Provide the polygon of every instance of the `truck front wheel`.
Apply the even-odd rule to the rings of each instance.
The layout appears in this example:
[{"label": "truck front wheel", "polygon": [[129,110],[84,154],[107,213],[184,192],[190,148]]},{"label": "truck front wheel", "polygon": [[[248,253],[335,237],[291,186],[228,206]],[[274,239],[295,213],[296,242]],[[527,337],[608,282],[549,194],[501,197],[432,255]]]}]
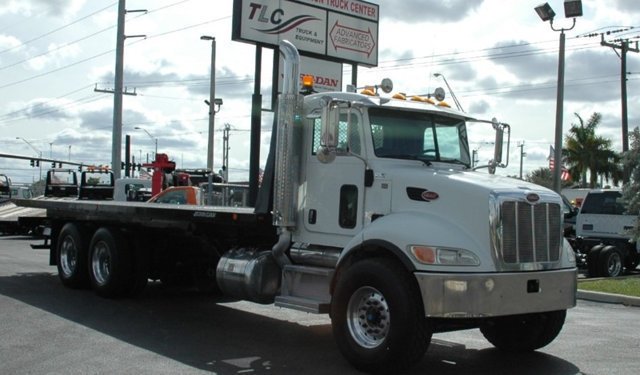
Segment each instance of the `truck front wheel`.
[{"label": "truck front wheel", "polygon": [[87,260],[88,244],[84,234],[75,223],[66,223],[60,232],[58,238],[56,250],[56,257],[58,273],[60,280],[66,287],[73,288],[83,288],[88,286],[89,282],[87,268]]},{"label": "truck front wheel", "polygon": [[623,272],[623,257],[621,252],[614,246],[605,246],[602,250],[599,256],[598,261],[598,265],[600,269],[600,275],[607,277],[616,277],[620,276]]},{"label": "truck front wheel", "polygon": [[388,372],[407,368],[422,358],[430,343],[431,333],[423,313],[421,297],[408,272],[391,260],[376,258],[359,261],[348,268],[336,285],[331,307],[331,314],[333,333],[340,351],[353,366],[363,371]]},{"label": "truck front wheel", "polygon": [[498,349],[510,352],[526,352],[536,350],[545,346],[552,342],[560,332],[564,323],[566,315],[566,310],[519,315],[500,317],[481,327],[480,329],[485,338]]},{"label": "truck front wheel", "polygon": [[101,228],[95,232],[90,244],[89,265],[89,275],[92,287],[98,295],[109,298],[114,298],[121,297],[129,291],[132,279],[131,258],[127,248],[126,243],[121,232],[117,229]]}]

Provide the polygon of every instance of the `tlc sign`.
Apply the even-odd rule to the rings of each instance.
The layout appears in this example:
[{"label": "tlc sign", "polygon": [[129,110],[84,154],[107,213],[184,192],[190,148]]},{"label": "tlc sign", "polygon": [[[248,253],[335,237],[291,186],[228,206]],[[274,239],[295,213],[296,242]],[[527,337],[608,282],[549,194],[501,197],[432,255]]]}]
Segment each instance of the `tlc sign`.
[{"label": "tlc sign", "polygon": [[272,11],[270,15],[268,13],[268,6],[263,5],[258,3],[249,2],[250,11],[249,16],[249,20],[257,20],[259,22],[267,23],[271,23],[275,25],[279,25],[281,23],[285,13],[283,9],[278,8]]},{"label": "tlc sign", "polygon": [[377,66],[378,44],[378,5],[358,0],[234,0],[233,27],[232,39],[250,43],[277,46],[281,40],[289,40],[304,54],[346,63],[357,63],[369,66]]}]

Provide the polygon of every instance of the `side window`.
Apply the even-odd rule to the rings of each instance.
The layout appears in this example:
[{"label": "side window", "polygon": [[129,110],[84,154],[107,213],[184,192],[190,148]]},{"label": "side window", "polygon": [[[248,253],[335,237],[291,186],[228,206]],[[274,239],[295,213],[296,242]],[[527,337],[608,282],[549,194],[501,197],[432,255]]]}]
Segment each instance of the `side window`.
[{"label": "side window", "polygon": [[[340,122],[338,128],[338,140],[337,155],[344,154],[348,152],[359,155],[361,154],[361,143],[359,118],[356,113],[351,113],[351,120],[350,125],[347,120],[347,113],[340,114]],[[313,137],[312,154],[315,155],[320,146],[321,136],[321,119],[317,117],[314,121],[313,130]]]},{"label": "side window", "polygon": [[339,215],[339,227],[351,229],[356,227],[357,221],[357,211],[358,191],[356,185],[343,185],[340,190]]},{"label": "side window", "polygon": [[434,129],[431,127],[426,127],[425,130],[424,134],[423,153],[428,151],[429,150],[433,150],[433,155],[435,158],[435,154],[436,146],[434,136]]},{"label": "side window", "polygon": [[185,204],[187,203],[184,191],[172,191],[159,198],[156,202],[157,203],[181,204]]},{"label": "side window", "polygon": [[435,130],[437,134],[438,144],[439,149],[440,153],[440,157],[444,159],[456,159],[460,160],[461,158],[460,137],[458,133],[458,128],[453,126],[445,126],[437,125]]}]

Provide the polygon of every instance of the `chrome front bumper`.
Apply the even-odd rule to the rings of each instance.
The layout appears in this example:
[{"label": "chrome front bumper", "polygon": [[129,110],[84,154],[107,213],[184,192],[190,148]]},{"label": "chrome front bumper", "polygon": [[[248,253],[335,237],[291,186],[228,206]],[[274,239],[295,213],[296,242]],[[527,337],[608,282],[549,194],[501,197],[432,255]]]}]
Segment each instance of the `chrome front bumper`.
[{"label": "chrome front bumper", "polygon": [[547,271],[503,273],[461,274],[415,273],[421,292],[426,317],[455,318],[466,318],[500,316],[568,309],[576,305],[577,268]]}]

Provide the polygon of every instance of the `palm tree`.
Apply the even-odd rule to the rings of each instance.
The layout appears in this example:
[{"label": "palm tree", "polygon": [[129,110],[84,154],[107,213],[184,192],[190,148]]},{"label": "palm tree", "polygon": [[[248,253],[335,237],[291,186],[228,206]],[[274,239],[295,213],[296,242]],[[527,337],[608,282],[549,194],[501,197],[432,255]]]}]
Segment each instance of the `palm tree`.
[{"label": "palm tree", "polygon": [[575,114],[579,121],[579,125],[573,124],[569,130],[569,134],[565,138],[565,147],[563,150],[563,155],[568,165],[571,175],[578,179],[582,179],[581,186],[587,186],[587,170],[589,173],[589,187],[593,188],[596,186],[598,177],[602,176],[608,179],[611,178],[616,185],[622,176],[622,172],[619,165],[620,160],[620,156],[611,149],[611,141],[594,133],[603,116],[599,113],[595,112],[589,119],[586,124],[578,113]]},{"label": "palm tree", "polygon": [[[549,167],[541,167],[537,169],[529,172],[524,178],[524,180],[547,188],[549,189],[553,189],[553,174]],[[561,181],[561,188],[569,187],[572,183],[568,181]]]},{"label": "palm tree", "polygon": [[546,187],[553,190],[553,175],[550,169],[546,167],[542,167],[530,172],[525,176],[525,180],[533,183],[539,185]]}]

